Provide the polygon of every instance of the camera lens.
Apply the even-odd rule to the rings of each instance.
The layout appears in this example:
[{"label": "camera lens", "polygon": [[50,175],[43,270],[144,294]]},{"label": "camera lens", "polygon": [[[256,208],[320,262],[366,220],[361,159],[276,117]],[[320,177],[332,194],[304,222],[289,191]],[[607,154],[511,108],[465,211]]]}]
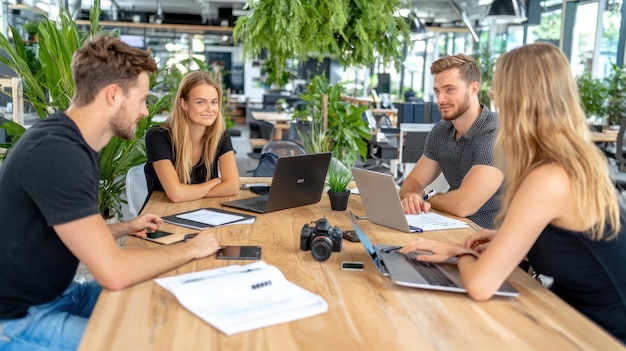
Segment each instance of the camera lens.
[{"label": "camera lens", "polygon": [[314,238],[311,244],[311,252],[314,259],[318,261],[323,261],[327,260],[330,256],[332,251],[332,243],[330,239],[326,236],[318,236]]}]

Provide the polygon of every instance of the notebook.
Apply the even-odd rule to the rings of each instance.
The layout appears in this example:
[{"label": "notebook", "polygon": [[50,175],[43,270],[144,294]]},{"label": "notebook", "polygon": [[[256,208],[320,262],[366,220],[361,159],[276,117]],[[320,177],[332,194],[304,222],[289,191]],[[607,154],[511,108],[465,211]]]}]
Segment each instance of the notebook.
[{"label": "notebook", "polygon": [[[351,211],[349,216],[353,227],[360,240],[375,266],[383,276],[390,276],[391,280],[396,284],[409,287],[463,293],[468,292],[463,288],[462,284],[456,258],[451,259],[444,263],[432,263],[416,261],[414,252],[409,255],[405,255],[398,253],[399,246],[383,245],[373,245],[365,233],[357,223],[358,219]],[[497,296],[517,297],[519,294],[518,290],[505,281],[495,294]],[[420,254],[430,254],[427,252],[416,252]]]},{"label": "notebook", "polygon": [[320,201],[331,156],[331,153],[317,153],[278,157],[271,187],[267,195],[224,202],[221,205],[259,213],[263,213],[316,203]]},{"label": "notebook", "polygon": [[464,228],[468,226],[465,222],[451,218],[432,212],[420,214],[408,215],[404,213],[398,191],[392,175],[363,169],[354,167],[352,173],[357,185],[367,217],[370,222],[405,232],[421,232],[429,230],[440,230]]}]

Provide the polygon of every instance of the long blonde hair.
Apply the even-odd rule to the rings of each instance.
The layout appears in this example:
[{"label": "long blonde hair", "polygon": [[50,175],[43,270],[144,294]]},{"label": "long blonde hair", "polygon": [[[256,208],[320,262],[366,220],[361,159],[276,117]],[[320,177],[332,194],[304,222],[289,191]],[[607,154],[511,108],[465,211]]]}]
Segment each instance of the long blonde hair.
[{"label": "long blonde hair", "polygon": [[182,100],[188,101],[190,91],[197,86],[204,84],[210,85],[216,89],[218,93],[219,105],[219,113],[213,125],[206,128],[202,138],[204,149],[202,154],[204,164],[207,170],[207,181],[211,176],[211,172],[216,153],[222,136],[225,130],[225,124],[223,120],[221,112],[222,102],[222,91],[220,86],[208,73],[201,71],[196,71],[187,74],[180,83],[173,102],[173,112],[162,126],[170,131],[172,142],[172,146],[176,154],[175,168],[180,181],[187,184],[191,182],[191,171],[194,165],[192,161],[192,145],[189,128],[190,122],[189,116],[182,106]]},{"label": "long blonde hair", "polygon": [[[540,165],[553,162],[561,165],[569,175],[576,213],[582,226],[585,218],[599,218],[594,226],[584,234],[594,240],[612,237],[618,233],[620,228],[618,203],[614,187],[609,177],[607,161],[598,148],[590,142],[588,130],[579,98],[577,86],[566,58],[560,50],[553,45],[545,43],[534,43],[504,53],[496,63],[493,85],[496,109],[499,117],[499,127],[495,145],[496,161],[505,174],[505,184],[501,211],[495,221],[501,223],[514,195],[529,172]],[[611,229],[611,233],[604,235],[607,223]]]}]

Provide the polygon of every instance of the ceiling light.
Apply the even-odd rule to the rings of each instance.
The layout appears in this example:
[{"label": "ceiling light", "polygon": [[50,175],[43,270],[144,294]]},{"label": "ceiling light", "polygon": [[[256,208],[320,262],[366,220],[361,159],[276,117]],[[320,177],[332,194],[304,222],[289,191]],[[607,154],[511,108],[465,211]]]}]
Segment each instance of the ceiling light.
[{"label": "ceiling light", "polygon": [[503,22],[523,22],[526,18],[526,13],[524,5],[518,0],[494,0],[491,6],[487,9],[486,20],[496,21]]}]

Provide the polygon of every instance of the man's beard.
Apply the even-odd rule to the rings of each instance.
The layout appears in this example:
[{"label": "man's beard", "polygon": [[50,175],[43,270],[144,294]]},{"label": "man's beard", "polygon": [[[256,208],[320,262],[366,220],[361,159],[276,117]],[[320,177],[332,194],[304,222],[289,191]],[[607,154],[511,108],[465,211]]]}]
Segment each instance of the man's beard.
[{"label": "man's beard", "polygon": [[450,116],[444,116],[440,108],[440,114],[442,119],[448,121],[452,121],[460,117],[461,116],[470,109],[470,104],[469,93],[467,93],[463,101],[456,110],[454,114]]},{"label": "man's beard", "polygon": [[123,104],[114,115],[111,120],[110,123],[114,135],[124,139],[130,140],[135,137],[135,131],[132,125],[126,125],[126,117],[127,113],[125,104]]}]

